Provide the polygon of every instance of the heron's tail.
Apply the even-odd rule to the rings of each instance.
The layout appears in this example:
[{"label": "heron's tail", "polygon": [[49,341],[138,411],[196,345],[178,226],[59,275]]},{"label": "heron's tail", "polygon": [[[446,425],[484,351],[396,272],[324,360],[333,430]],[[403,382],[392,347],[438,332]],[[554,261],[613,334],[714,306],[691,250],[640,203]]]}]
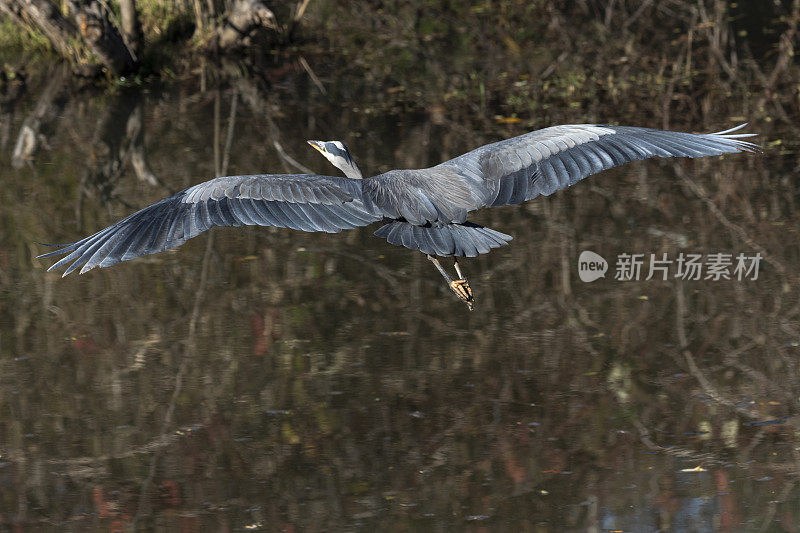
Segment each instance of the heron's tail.
[{"label": "heron's tail", "polygon": [[417,250],[430,255],[474,257],[508,243],[513,237],[469,222],[459,224],[429,223],[424,226],[413,225],[403,220],[395,220],[383,226],[374,233],[376,236],[384,238],[391,244]]}]

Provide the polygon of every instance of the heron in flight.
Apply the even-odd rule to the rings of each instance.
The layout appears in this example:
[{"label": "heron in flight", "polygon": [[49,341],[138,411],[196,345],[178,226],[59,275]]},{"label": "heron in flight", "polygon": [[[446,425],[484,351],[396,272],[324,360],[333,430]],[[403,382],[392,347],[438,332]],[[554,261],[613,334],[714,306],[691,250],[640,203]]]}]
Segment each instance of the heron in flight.
[{"label": "heron in flight", "polygon": [[[590,175],[628,162],[653,157],[699,157],[759,150],[755,144],[740,139],[756,134],[737,133],[745,124],[718,133],[694,134],[635,127],[584,124],[554,126],[490,144],[429,168],[396,170],[365,178],[346,146],[340,141],[307,141],[347,177],[306,174],[250,175],[221,177],[187,188],[141,210],[92,235],[38,257],[67,254],[47,270],[67,266],[64,276],[82,266],[80,273],[173,248],[215,226],[257,225],[334,233],[379,222],[383,224],[374,234],[390,243],[424,253],[443,276],[448,286],[471,311],[474,303],[473,294],[457,260],[462,257],[474,257],[508,243],[513,237],[468,221],[468,213],[482,208],[516,204],[566,188]],[[452,279],[436,257],[453,257],[456,279]]]}]

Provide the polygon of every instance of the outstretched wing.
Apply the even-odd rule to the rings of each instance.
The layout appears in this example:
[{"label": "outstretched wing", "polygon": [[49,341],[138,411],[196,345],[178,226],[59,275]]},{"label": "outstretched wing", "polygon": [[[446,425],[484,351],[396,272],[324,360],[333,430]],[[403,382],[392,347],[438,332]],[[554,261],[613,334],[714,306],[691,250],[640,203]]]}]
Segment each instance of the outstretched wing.
[{"label": "outstretched wing", "polygon": [[631,161],[655,157],[699,157],[747,151],[752,152],[760,150],[755,144],[741,140],[756,134],[735,133],[747,124],[716,133],[697,134],[633,127],[585,124],[554,126],[484,146],[429,169],[431,173],[450,176],[449,180],[454,181],[453,175],[457,175],[470,190],[477,194],[483,193],[483,206],[493,206],[515,204],[532,199],[539,195],[547,195],[572,185],[590,175]]},{"label": "outstretched wing", "polygon": [[196,185],[153,204],[90,236],[39,257],[67,254],[47,270],[53,270],[72,262],[64,272],[65,276],[79,267],[83,273],[95,267],[106,267],[147,254],[153,254],[179,245],[214,226],[262,225],[296,229],[309,232],[318,231],[333,233],[369,224],[383,218],[370,212],[362,202],[360,180],[328,176],[298,174],[300,175],[261,175],[221,177]]}]

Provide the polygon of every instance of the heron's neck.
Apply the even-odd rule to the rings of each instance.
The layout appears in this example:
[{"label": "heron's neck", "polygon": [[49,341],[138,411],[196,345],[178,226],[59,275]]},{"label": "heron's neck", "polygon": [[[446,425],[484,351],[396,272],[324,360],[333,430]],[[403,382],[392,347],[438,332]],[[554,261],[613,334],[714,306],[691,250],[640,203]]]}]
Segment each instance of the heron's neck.
[{"label": "heron's neck", "polygon": [[343,163],[341,166],[337,165],[336,166],[341,169],[348,178],[357,179],[362,179],[363,177],[362,173],[356,162],[352,160],[349,162]]}]

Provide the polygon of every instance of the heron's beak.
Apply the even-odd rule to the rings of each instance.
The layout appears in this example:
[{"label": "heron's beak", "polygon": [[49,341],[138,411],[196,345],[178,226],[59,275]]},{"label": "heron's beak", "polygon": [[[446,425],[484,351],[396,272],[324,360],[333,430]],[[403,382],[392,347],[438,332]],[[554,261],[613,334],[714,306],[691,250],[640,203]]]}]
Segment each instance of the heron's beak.
[{"label": "heron's beak", "polygon": [[308,140],[307,143],[321,153],[324,154],[327,152],[324,142],[315,140]]}]

